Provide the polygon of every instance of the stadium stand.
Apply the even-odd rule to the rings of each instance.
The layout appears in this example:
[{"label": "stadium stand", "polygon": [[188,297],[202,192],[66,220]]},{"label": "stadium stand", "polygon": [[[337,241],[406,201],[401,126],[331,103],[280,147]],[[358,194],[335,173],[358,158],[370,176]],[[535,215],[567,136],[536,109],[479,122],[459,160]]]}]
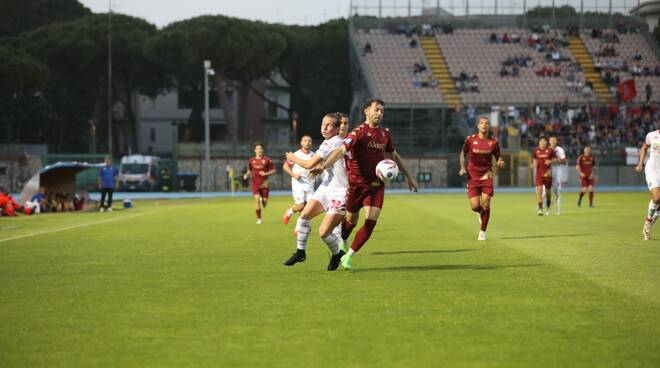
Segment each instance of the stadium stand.
[{"label": "stadium stand", "polygon": [[[411,38],[419,42],[418,36],[413,34],[409,37],[399,34],[391,34],[384,30],[379,29],[367,31],[358,30],[356,36],[362,51],[368,43],[371,47],[371,51],[362,53],[370,78],[381,98],[390,103],[433,103],[442,104],[444,100],[437,86],[437,81],[428,67],[429,63],[421,47],[410,47]],[[420,63],[427,67],[425,70],[415,73],[415,63]]]}]

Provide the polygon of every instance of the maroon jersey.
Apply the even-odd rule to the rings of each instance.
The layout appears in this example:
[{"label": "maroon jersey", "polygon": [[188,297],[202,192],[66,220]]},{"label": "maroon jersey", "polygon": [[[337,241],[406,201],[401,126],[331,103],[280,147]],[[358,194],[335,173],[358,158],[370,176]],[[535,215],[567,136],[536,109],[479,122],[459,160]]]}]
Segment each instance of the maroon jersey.
[{"label": "maroon jersey", "polygon": [[593,169],[596,164],[596,162],[593,156],[589,156],[581,155],[577,158],[577,164],[579,167],[581,172],[587,177],[588,177],[592,175]]},{"label": "maroon jersey", "polygon": [[267,176],[263,176],[259,173],[262,171],[266,172],[270,171],[274,169],[274,165],[271,159],[265,155],[260,158],[252,157],[249,162],[249,170],[251,170],[252,176],[252,186],[257,188],[264,187],[268,187]]},{"label": "maroon jersey", "polygon": [[371,128],[367,123],[363,123],[350,132],[344,140],[344,145],[347,151],[346,156],[346,164],[349,177],[349,186],[373,186],[382,185],[382,181],[376,176],[375,169],[378,163],[385,159],[385,152],[394,152],[395,148],[391,140],[391,136],[389,130],[381,127],[375,128]]},{"label": "maroon jersey", "polygon": [[549,147],[544,149],[536,148],[533,154],[533,158],[537,160],[536,177],[552,177],[551,165],[545,163],[545,160],[551,160],[556,158],[556,154],[554,149]]},{"label": "maroon jersey", "polygon": [[498,160],[500,156],[500,148],[497,140],[493,138],[488,138],[481,139],[478,134],[471,135],[466,138],[462,149],[468,158],[468,179],[482,179],[488,172],[492,177],[492,161],[494,156]]}]

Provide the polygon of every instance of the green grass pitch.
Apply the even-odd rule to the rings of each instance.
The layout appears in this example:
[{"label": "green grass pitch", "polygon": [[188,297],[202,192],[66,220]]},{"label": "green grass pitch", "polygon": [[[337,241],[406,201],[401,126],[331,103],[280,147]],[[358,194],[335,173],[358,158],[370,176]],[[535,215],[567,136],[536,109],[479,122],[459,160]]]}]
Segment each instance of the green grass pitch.
[{"label": "green grass pitch", "polygon": [[325,272],[328,259],[326,247],[316,235],[310,237],[307,261],[287,269],[281,262],[295,250],[294,226],[279,223],[290,197],[272,198],[261,226],[256,226],[251,198],[206,200],[138,201],[134,209],[113,212],[49,215],[0,220],[0,367],[287,367],[358,366],[393,367],[439,366],[452,367],[660,367],[660,240],[642,241],[641,228],[649,197],[647,193],[596,193],[596,208],[575,207],[576,193],[564,193],[562,216],[536,217],[533,193],[499,194],[494,198],[487,242],[477,242],[478,224],[464,194],[387,195],[384,211],[372,238],[354,258],[352,271]]}]

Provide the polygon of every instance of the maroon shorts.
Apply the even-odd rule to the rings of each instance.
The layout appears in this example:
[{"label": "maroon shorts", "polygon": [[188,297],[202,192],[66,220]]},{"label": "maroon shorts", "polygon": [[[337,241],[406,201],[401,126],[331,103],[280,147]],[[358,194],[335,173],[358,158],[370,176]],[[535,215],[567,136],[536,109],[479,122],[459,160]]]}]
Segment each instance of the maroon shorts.
[{"label": "maroon shorts", "polygon": [[550,189],[552,186],[552,177],[550,176],[546,176],[542,177],[538,176],[535,179],[535,184],[537,187],[540,186],[545,186],[546,189]]},{"label": "maroon shorts", "polygon": [[590,179],[587,177],[582,177],[581,180],[581,187],[585,187],[594,186],[596,181],[595,178]]},{"label": "maroon shorts", "polygon": [[375,207],[381,209],[383,208],[384,196],[384,185],[380,185],[378,186],[349,186],[347,191],[346,206],[346,211],[348,212],[355,213],[365,206]]},{"label": "maroon shorts", "polygon": [[260,195],[262,198],[267,199],[268,199],[269,195],[269,189],[268,187],[262,188],[252,186],[252,192],[253,196],[256,195]]},{"label": "maroon shorts", "polygon": [[468,198],[473,198],[471,197],[479,196],[484,193],[490,196],[494,196],[494,191],[493,178],[489,179],[483,180],[478,179],[474,180],[469,180],[467,186],[467,194]]}]

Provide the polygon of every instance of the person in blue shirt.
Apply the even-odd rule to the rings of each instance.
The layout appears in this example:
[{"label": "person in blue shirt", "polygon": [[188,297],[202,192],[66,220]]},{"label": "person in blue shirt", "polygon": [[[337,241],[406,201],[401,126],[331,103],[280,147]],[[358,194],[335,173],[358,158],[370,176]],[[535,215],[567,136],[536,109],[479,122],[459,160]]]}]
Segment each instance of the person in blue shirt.
[{"label": "person in blue shirt", "polygon": [[[112,160],[109,156],[105,158],[104,165],[99,169],[98,186],[101,191],[100,211],[103,212],[105,211],[112,212],[112,198],[114,190],[118,185],[119,180],[118,175],[118,171],[112,164]],[[107,195],[107,204],[105,200]]]}]

